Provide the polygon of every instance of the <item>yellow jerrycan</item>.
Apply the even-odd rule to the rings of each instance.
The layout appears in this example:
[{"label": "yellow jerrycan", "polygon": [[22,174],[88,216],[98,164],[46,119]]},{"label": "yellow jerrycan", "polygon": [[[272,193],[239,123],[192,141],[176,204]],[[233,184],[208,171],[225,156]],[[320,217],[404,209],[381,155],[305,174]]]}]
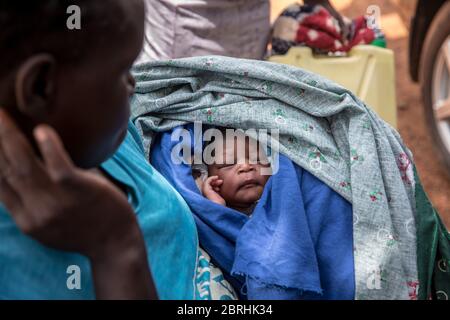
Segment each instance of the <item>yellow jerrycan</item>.
[{"label": "yellow jerrycan", "polygon": [[293,65],[323,76],[341,85],[354,93],[371,108],[383,119],[396,129],[397,125],[397,116],[395,82],[394,54],[392,50],[371,45],[357,45],[346,56],[339,56],[314,55],[311,49],[307,47],[293,47],[284,55],[278,55],[270,57],[269,61]]}]

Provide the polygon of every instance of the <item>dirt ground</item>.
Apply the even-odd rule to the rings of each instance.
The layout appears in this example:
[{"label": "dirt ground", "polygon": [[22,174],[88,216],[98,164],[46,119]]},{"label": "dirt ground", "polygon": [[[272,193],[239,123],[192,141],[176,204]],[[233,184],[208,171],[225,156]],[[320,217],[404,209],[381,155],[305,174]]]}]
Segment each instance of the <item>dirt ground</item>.
[{"label": "dirt ground", "polygon": [[[341,13],[350,18],[366,14],[367,8],[371,5],[377,5],[381,10],[381,25],[386,34],[388,47],[395,52],[396,80],[398,116],[398,128],[405,142],[413,152],[418,170],[426,191],[449,229],[450,229],[450,175],[439,161],[435,151],[432,139],[425,123],[424,114],[419,85],[411,80],[408,69],[408,42],[410,18],[410,12],[398,4],[403,0],[333,0],[334,5]],[[272,0],[272,18],[276,17],[283,7],[297,1],[293,0]]]}]

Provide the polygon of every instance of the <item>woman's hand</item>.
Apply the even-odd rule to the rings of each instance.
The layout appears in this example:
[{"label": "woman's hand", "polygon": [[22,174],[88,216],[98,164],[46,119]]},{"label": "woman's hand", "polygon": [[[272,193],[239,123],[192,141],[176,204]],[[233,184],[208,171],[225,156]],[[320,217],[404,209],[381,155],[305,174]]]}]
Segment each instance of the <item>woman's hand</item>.
[{"label": "woman's hand", "polygon": [[205,197],[214,202],[221,205],[225,206],[226,204],[225,200],[221,197],[219,193],[220,191],[220,187],[223,183],[223,180],[219,179],[219,177],[217,176],[211,176],[206,179],[203,183],[202,192]]},{"label": "woman's hand", "polygon": [[25,137],[5,111],[0,110],[0,200],[6,207],[19,228],[26,234],[47,246],[62,250],[80,253],[90,258],[93,270],[97,298],[103,299],[112,298],[151,298],[156,296],[149,270],[144,242],[135,215],[124,194],[105,178],[97,174],[77,168],[73,165],[56,132],[47,125],[38,126],[33,132],[43,160],[40,160]]}]

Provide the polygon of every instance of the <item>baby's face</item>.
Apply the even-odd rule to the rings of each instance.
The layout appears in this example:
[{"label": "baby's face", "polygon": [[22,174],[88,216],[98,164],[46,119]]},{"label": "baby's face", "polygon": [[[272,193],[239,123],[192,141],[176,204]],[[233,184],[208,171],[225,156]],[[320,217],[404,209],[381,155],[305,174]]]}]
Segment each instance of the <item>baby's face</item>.
[{"label": "baby's face", "polygon": [[260,199],[266,183],[269,178],[270,167],[261,149],[258,154],[258,147],[247,139],[245,141],[245,154],[241,151],[242,155],[238,153],[239,144],[236,139],[231,138],[224,141],[222,164],[217,161],[213,164],[208,166],[208,176],[218,176],[223,182],[220,188],[219,194],[224,198],[228,207],[239,208],[247,208],[251,206]]}]

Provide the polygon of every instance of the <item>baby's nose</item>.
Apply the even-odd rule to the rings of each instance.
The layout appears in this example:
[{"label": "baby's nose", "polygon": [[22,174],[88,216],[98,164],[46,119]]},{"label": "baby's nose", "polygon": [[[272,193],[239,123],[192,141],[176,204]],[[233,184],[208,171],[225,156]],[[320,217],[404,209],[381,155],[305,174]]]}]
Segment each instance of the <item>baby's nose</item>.
[{"label": "baby's nose", "polygon": [[239,173],[248,172],[253,170],[255,169],[254,166],[247,161],[246,162],[239,164],[238,174]]}]

